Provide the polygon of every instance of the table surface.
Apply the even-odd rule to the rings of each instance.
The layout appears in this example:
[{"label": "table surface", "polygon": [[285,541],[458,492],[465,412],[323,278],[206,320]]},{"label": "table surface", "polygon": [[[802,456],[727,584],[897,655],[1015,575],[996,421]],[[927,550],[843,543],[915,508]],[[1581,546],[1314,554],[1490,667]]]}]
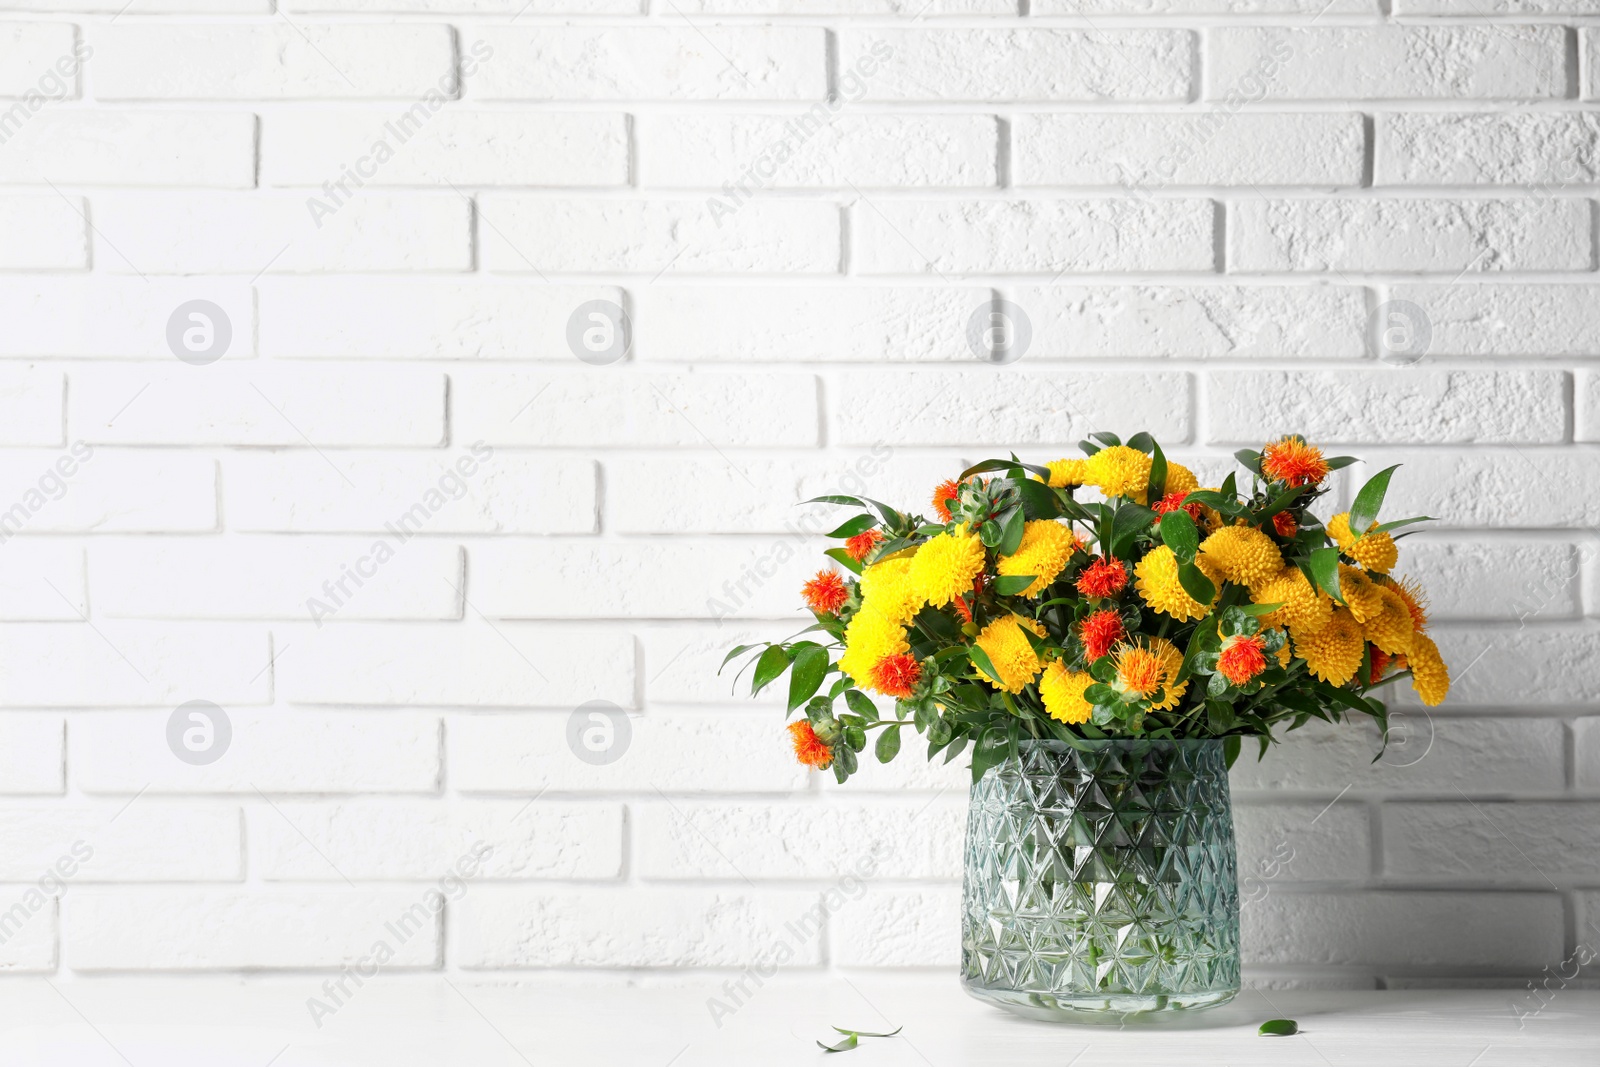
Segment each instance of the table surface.
[{"label": "table surface", "polygon": [[[722,988],[723,978],[545,975],[523,980],[452,976],[381,976],[330,995],[322,987],[328,976],[20,978],[0,982],[0,1063],[84,1067],[330,1067],[334,1065],[489,1067],[563,1064],[691,1067],[801,1064],[1028,1067],[1207,1065],[1295,1067],[1531,1067],[1600,1064],[1600,992],[1562,989],[1538,998],[1505,990],[1396,991],[1247,991],[1232,1003],[1175,1023],[1156,1025],[1059,1025],[1021,1020],[966,997],[953,977],[872,974],[792,978],[781,973],[758,985],[747,978],[744,994]],[[835,1024],[862,1030],[904,1028],[899,1038],[867,1039],[843,1057],[827,1056],[815,1045]],[[1303,1033],[1286,1039],[1257,1036],[1257,1025],[1274,1016],[1297,1019]]]}]

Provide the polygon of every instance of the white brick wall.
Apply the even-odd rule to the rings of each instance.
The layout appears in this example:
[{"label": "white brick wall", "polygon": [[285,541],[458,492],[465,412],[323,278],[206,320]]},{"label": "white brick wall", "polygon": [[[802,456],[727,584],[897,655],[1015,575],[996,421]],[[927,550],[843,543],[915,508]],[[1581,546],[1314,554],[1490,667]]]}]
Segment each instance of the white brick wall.
[{"label": "white brick wall", "polygon": [[[64,886],[0,945],[0,969],[71,977],[92,971],[331,971],[368,951],[388,920],[420,915],[390,967],[451,972],[557,967],[742,969],[786,940],[796,968],[949,967],[955,954],[964,771],[907,757],[840,787],[807,775],[787,753],[777,699],[745,700],[714,674],[726,646],[798,629],[795,594],[831,515],[796,501],[841,488],[914,505],[964,464],[1005,448],[1052,460],[1090,429],[1147,429],[1208,477],[1235,448],[1293,428],[1399,472],[1388,510],[1440,517],[1403,546],[1430,590],[1458,691],[1430,716],[1403,699],[1396,745],[1375,765],[1372,731],[1307,728],[1235,772],[1250,980],[1365,987],[1464,979],[1517,986],[1568,956],[1600,899],[1600,562],[1600,292],[1593,224],[1600,67],[1592,3],[1319,0],[193,0],[18,0],[0,15],[0,913],[64,863]],[[1031,339],[1015,365],[985,366],[968,345],[968,324],[1003,300],[1023,311]],[[182,747],[191,700],[221,707],[229,742],[211,763]],[[1383,348],[1385,302],[1407,301],[1429,341],[1421,359]],[[568,738],[598,721],[629,740],[614,762],[580,760]],[[480,845],[493,850],[440,915],[421,902]],[[197,300],[228,346],[174,349]],[[621,342],[599,356],[580,339],[598,324]],[[828,919],[802,939],[786,931],[822,906]]]}]

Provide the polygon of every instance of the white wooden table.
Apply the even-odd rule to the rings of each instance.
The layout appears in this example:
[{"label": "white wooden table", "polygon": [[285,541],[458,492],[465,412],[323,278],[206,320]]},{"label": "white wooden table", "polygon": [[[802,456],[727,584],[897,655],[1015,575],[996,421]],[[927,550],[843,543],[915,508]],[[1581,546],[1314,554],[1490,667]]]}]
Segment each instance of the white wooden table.
[{"label": "white wooden table", "polygon": [[[307,1002],[312,996],[333,1004],[320,988],[326,977],[17,979],[0,980],[0,1064],[75,1067],[330,1067],[334,1065],[489,1067],[547,1064],[758,1067],[787,1064],[1040,1067],[1255,1065],[1333,1067],[1594,1067],[1600,1063],[1600,992],[1562,990],[1518,1024],[1510,991],[1288,992],[1244,993],[1234,1003],[1182,1022],[1158,1026],[1062,1026],[1018,1020],[965,997],[953,977],[905,976],[795,977],[779,975],[756,987],[732,1015],[714,1021],[706,1003],[714,995],[731,1004],[718,979],[547,976],[511,981],[462,976],[382,976],[350,991],[333,1015],[313,1021]],[[857,1050],[829,1057],[813,1043],[835,1024],[864,1029],[904,1027],[901,1038],[863,1041]],[[1304,1033],[1290,1038],[1257,1037],[1256,1025],[1272,1016],[1296,1018]]]}]

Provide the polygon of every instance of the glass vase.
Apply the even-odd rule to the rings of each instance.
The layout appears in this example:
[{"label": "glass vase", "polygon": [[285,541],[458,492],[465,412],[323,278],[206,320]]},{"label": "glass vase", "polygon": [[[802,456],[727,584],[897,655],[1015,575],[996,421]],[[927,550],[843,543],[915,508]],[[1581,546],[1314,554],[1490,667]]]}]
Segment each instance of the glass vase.
[{"label": "glass vase", "polygon": [[1235,843],[1225,754],[1220,740],[1158,741],[1121,739],[1068,744],[1058,741],[1023,741],[1018,754],[991,768],[971,788],[964,866],[962,976],[969,994],[1022,1015],[1054,1021],[1121,1019],[1137,1014],[1191,1011],[1225,1003],[1236,995],[1240,985],[1239,918]]}]

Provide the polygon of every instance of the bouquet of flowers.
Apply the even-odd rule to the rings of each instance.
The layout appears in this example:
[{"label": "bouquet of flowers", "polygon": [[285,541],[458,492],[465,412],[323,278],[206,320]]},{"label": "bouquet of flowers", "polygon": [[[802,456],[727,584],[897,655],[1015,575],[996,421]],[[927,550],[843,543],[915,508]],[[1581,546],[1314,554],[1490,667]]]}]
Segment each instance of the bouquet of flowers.
[{"label": "bouquet of flowers", "polygon": [[[1235,455],[1250,477],[1247,491],[1232,473],[1216,488],[1204,488],[1146,432],[1127,440],[1101,432],[1079,444],[1086,455],[1036,466],[1012,458],[981,462],[934,490],[935,522],[867,498],[831,494],[815,500],[863,509],[830,533],[844,544],[825,552],[838,566],[819,571],[801,590],[816,622],[788,641],[737,646],[723,663],[747,653],[754,695],[789,673],[787,709],[805,716],[788,727],[800,762],[848,779],[874,731],[876,758],[894,759],[908,726],[926,739],[928,756],[952,760],[970,747],[974,781],[1028,738],[1074,743],[1116,737],[1224,739],[1230,766],[1246,736],[1257,737],[1264,755],[1280,723],[1292,731],[1313,718],[1339,723],[1346,713],[1373,716],[1387,737],[1387,708],[1370,692],[1405,676],[1427,706],[1443,701],[1449,673],[1428,630],[1425,600],[1417,584],[1395,576],[1397,530],[1427,518],[1377,521],[1394,466],[1377,473],[1359,490],[1350,509],[1322,523],[1308,512],[1330,472],[1354,462],[1353,457],[1327,457],[1295,435]],[[883,717],[869,693],[894,700],[892,717]],[[1078,500],[1082,487],[1098,489],[1100,500]]]}]

